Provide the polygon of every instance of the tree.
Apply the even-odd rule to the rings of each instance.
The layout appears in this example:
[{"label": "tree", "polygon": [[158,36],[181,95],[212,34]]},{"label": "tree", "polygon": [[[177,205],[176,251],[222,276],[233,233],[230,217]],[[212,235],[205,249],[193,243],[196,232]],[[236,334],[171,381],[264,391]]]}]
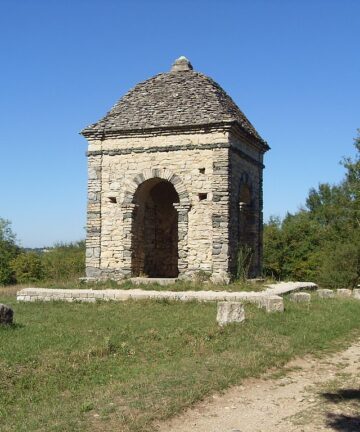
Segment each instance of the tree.
[{"label": "tree", "polygon": [[264,270],[266,275],[280,279],[295,279],[299,280],[314,279],[319,260],[318,253],[318,247],[321,240],[321,231],[315,222],[310,219],[308,211],[302,210],[293,215],[288,213],[282,222],[279,218],[271,218],[268,224],[265,225],[264,234]]},{"label": "tree", "polygon": [[283,272],[284,258],[284,238],[282,230],[282,223],[279,217],[272,216],[269,221],[264,227],[264,273],[269,276],[275,279],[282,279],[284,276]]},{"label": "tree", "polygon": [[16,243],[16,237],[11,228],[11,223],[7,220],[0,218],[0,285],[4,285],[14,283],[15,279],[13,270],[11,266],[11,261],[19,254],[20,250]]},{"label": "tree", "polygon": [[336,185],[324,183],[310,190],[306,202],[306,208],[299,211],[293,215],[288,214],[283,221],[273,218],[264,226],[264,266],[265,274],[279,278],[312,279],[330,287],[355,287],[360,281],[360,130],[358,136],[355,140],[356,153],[355,158],[345,158],[342,163],[346,170],[344,180]]},{"label": "tree", "polygon": [[346,168],[345,178],[341,184],[335,189],[336,193],[336,199],[334,203],[334,218],[329,221],[329,234],[324,244],[324,253],[322,266],[319,270],[319,281],[329,286],[338,287],[356,287],[360,281],[360,130],[358,130],[358,135],[355,139],[355,147],[356,151],[355,158],[346,158],[342,161],[342,165]]}]

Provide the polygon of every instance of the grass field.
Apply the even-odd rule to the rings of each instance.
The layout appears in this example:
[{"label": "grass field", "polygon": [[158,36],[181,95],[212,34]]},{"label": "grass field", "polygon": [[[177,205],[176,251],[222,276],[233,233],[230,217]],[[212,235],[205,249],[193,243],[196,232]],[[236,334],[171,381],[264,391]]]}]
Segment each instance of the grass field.
[{"label": "grass field", "polygon": [[0,327],[0,423],[2,432],[17,431],[151,431],[154,421],[173,415],[213,391],[220,390],[251,376],[257,376],[269,368],[282,366],[291,358],[309,353],[317,354],[339,348],[360,335],[360,302],[349,299],[318,300],[314,294],[311,306],[285,301],[286,313],[269,315],[253,306],[246,307],[247,319],[244,323],[219,329],[215,323],[216,305],[207,303],[178,303],[149,301],[118,303],[112,302],[92,304],[36,303],[17,303],[12,289],[0,289],[0,301],[14,307],[16,324],[11,327]]}]

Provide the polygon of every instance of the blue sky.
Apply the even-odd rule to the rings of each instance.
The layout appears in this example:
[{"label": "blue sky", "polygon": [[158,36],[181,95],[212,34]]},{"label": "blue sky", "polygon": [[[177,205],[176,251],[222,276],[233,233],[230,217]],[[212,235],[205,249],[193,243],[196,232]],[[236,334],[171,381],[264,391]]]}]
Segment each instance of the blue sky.
[{"label": "blue sky", "polygon": [[175,58],[184,55],[190,59],[195,69],[212,77],[228,92],[273,149],[266,154],[264,180],[264,218],[296,211],[305,200],[309,189],[321,182],[337,183],[343,176],[344,170],[338,163],[342,157],[354,154],[353,140],[360,125],[360,80],[359,29],[360,1],[354,0],[267,0],[220,0],[216,1],[124,0],[0,0],[0,109],[1,137],[0,182],[1,188],[0,217],[10,219],[22,245],[28,247],[50,245],[57,241],[74,241],[85,237],[86,201],[86,140],[77,133],[84,127],[102,117],[121,96],[138,82],[169,69]]}]

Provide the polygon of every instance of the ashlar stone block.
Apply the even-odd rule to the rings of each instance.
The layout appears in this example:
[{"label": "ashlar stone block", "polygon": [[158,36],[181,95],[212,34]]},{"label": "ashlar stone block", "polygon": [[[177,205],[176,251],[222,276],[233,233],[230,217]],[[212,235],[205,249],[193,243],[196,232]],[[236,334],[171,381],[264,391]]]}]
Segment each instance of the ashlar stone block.
[{"label": "ashlar stone block", "polygon": [[274,295],[272,296],[268,296],[264,297],[263,302],[262,300],[263,306],[268,313],[279,312],[283,312],[284,310],[284,305],[283,298],[279,296]]},{"label": "ashlar stone block", "polygon": [[220,326],[224,326],[230,323],[237,322],[241,322],[245,320],[245,314],[244,305],[239,302],[228,302],[224,301],[217,304],[217,321]]},{"label": "ashlar stone block", "polygon": [[360,289],[354,289],[353,292],[353,297],[358,300],[360,300]]},{"label": "ashlar stone block", "polygon": [[227,285],[230,283],[230,279],[227,273],[223,271],[220,270],[218,273],[213,273],[210,280],[211,280],[212,283],[218,285]]},{"label": "ashlar stone block", "polygon": [[329,289],[319,289],[318,288],[317,293],[320,298],[334,298],[335,296],[335,292],[333,290]]},{"label": "ashlar stone block", "polygon": [[352,296],[352,290],[348,289],[337,289],[336,291],[337,297],[347,298]]},{"label": "ashlar stone block", "polygon": [[294,302],[308,302],[308,304],[311,300],[311,295],[310,293],[300,292],[295,292],[290,295],[290,300]]}]

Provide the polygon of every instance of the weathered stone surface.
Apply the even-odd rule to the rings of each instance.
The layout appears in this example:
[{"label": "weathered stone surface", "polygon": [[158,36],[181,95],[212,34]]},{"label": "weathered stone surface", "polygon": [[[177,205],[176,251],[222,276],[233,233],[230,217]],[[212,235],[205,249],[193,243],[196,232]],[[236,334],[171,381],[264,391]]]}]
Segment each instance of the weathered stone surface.
[{"label": "weathered stone surface", "polygon": [[296,302],[310,302],[311,300],[311,294],[303,292],[293,292],[295,293],[291,293],[290,298],[291,301]]},{"label": "weathered stone surface", "polygon": [[360,300],[360,289],[354,289],[353,292],[353,297],[356,299]]},{"label": "weathered stone surface", "polygon": [[340,297],[352,297],[352,290],[348,289],[337,289],[336,292],[337,296]]},{"label": "weathered stone surface", "polygon": [[333,290],[327,289],[319,289],[318,288],[317,293],[320,298],[334,298],[335,296],[335,292]]},{"label": "weathered stone surface", "polygon": [[166,285],[171,285],[176,283],[177,279],[175,278],[149,278],[141,277],[137,277],[135,278],[131,278],[130,281],[136,285],[145,284],[151,284],[155,283],[163,286]]},{"label": "weathered stone surface", "polygon": [[264,298],[262,302],[263,307],[265,307],[266,312],[270,313],[275,312],[283,312],[284,310],[284,305],[283,298],[279,296],[272,296],[271,295],[264,297]]},{"label": "weathered stone surface", "polygon": [[175,63],[170,72],[160,74],[138,84],[120,99],[107,115],[98,122],[89,126],[81,132],[85,137],[101,137],[105,134],[111,132],[160,129],[218,123],[224,122],[229,123],[237,122],[244,132],[257,139],[264,145],[264,142],[253,126],[234,102],[219,85],[210,78],[193,70],[190,62],[185,58],[179,58]]},{"label": "weathered stone surface", "polygon": [[217,273],[213,273],[210,279],[212,283],[220,285],[225,285],[229,284],[230,280],[230,279],[227,273],[223,271],[221,271]]},{"label": "weathered stone surface", "polygon": [[237,302],[228,302],[219,302],[217,305],[217,321],[220,326],[223,326],[230,323],[237,322],[241,322],[245,320],[245,315],[244,304]]},{"label": "weathered stone surface", "polygon": [[4,304],[1,304],[0,302],[0,325],[3,324],[7,324],[5,325],[12,324],[13,322],[13,316],[14,314],[12,308]]},{"label": "weathered stone surface", "polygon": [[272,293],[277,295],[281,295],[289,292],[307,289],[308,290],[314,290],[317,288],[317,284],[316,284],[312,282],[280,282],[278,283],[265,285],[267,286],[266,292]]},{"label": "weathered stone surface", "polygon": [[[247,292],[243,291],[239,292],[217,291],[186,291],[182,292],[176,291],[165,291],[134,289],[125,290],[119,289],[96,290],[88,289],[60,289],[38,288],[25,288],[17,293],[17,301],[40,301],[49,299],[54,300],[69,301],[83,301],[83,299],[93,299],[123,301],[130,299],[166,299],[180,301],[192,301],[211,302],[215,301],[250,302],[262,307],[267,307],[270,311],[273,309],[283,309],[282,298],[276,295],[271,295],[271,291],[276,293],[276,289],[268,290],[261,292]],[[292,287],[288,287],[288,292],[291,292]],[[152,280],[148,278],[148,283]]]}]

